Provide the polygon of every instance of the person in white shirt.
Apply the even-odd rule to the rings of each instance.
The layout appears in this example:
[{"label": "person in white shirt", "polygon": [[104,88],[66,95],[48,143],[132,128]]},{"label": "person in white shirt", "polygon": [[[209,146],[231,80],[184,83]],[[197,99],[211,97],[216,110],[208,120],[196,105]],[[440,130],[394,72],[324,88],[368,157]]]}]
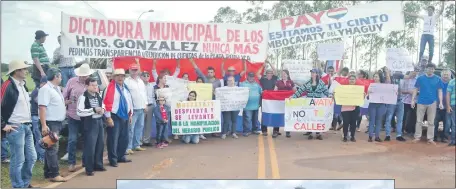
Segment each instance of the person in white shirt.
[{"label": "person in white shirt", "polygon": [[153,112],[153,108],[154,108],[156,103],[155,101],[155,97],[154,84],[150,82],[149,83],[150,77],[150,76],[149,72],[145,71],[144,70],[141,74],[141,78],[143,81],[146,87],[147,97],[147,102],[148,102],[147,106],[147,110],[145,116],[145,118],[142,141],[144,146],[154,146],[151,142],[151,136],[152,128],[156,128],[154,127],[155,123],[155,120]]},{"label": "person in white shirt", "polygon": [[1,112],[1,126],[2,130],[1,134],[2,140],[5,139],[9,142],[10,148],[11,159],[9,167],[9,177],[13,188],[33,188],[30,184],[32,177],[32,170],[37,159],[37,155],[34,146],[34,142],[32,130],[31,117],[30,100],[27,87],[25,85],[25,80],[27,73],[27,68],[31,66],[26,64],[22,61],[12,61],[9,65],[9,70],[7,74],[10,76],[2,85]]},{"label": "person in white shirt", "polygon": [[126,154],[133,154],[133,150],[138,151],[144,151],[145,149],[140,146],[141,141],[143,133],[144,125],[145,113],[147,109],[148,102],[147,97],[146,87],[143,81],[139,75],[139,64],[131,64],[129,71],[130,77],[125,79],[125,83],[128,87],[130,91],[133,104],[133,111],[132,122],[129,128],[129,143],[127,149]]},{"label": "person in white shirt", "polygon": [[432,61],[434,50],[434,32],[438,18],[442,15],[444,8],[444,1],[441,1],[441,7],[438,13],[434,15],[435,11],[435,7],[433,6],[428,6],[427,9],[427,15],[419,15],[414,13],[404,12],[404,14],[411,16],[412,16],[423,19],[424,22],[423,27],[423,32],[421,38],[419,56],[419,60],[421,60],[427,43],[429,44],[429,56],[428,63],[432,63]]}]

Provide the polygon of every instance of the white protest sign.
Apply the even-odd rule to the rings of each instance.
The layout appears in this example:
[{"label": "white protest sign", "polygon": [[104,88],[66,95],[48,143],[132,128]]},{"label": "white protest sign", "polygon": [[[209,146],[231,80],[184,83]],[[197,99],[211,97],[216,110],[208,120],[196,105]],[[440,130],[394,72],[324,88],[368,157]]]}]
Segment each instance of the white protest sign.
[{"label": "white protest sign", "polygon": [[109,58],[127,56],[133,56],[156,59],[219,58],[248,59],[251,62],[263,62],[267,56],[268,42],[268,22],[253,24],[215,23],[199,23],[165,22],[146,20],[126,20],[98,17],[91,17],[66,14],[62,12],[61,19],[61,30],[62,34],[61,43],[61,53],[66,57]]},{"label": "white protest sign", "polygon": [[287,59],[282,61],[284,69],[286,69],[289,71],[291,80],[297,83],[301,83],[301,84],[309,80],[311,76],[310,70],[314,67],[311,60],[293,60]]},{"label": "white protest sign", "polygon": [[167,106],[168,105],[171,105],[172,98],[173,92],[172,94],[172,89],[170,88],[161,88],[163,89],[159,89],[155,90],[157,99],[160,97],[164,97],[166,101]]},{"label": "white protest sign", "polygon": [[[331,83],[331,85],[329,89],[328,88],[328,92],[332,94],[333,93],[334,93],[335,88],[336,88],[341,84],[335,80],[332,80]],[[332,79],[331,77],[330,79]]]},{"label": "white protest sign", "polygon": [[172,134],[177,135],[199,134],[214,133],[221,133],[221,119],[220,100],[209,100],[207,101],[193,101],[173,102],[171,106],[171,116]]},{"label": "white protest sign", "polygon": [[246,105],[248,101],[249,93],[249,89],[246,87],[220,87],[215,89],[215,94],[216,100],[220,100],[221,104],[221,111],[237,111],[243,109]]},{"label": "white protest sign", "polygon": [[179,78],[171,76],[166,76],[166,83],[172,90],[172,96],[171,100],[174,100],[183,101],[187,100],[189,90],[188,92],[188,82],[190,81]]},{"label": "white protest sign", "polygon": [[341,60],[343,59],[344,51],[344,43],[342,42],[340,43],[326,43],[318,44],[317,47],[317,51],[318,59],[321,60]]},{"label": "white protest sign", "polygon": [[402,71],[400,72],[405,73],[408,71],[413,71],[414,69],[413,61],[411,56],[407,49],[403,48],[388,48],[386,52],[386,65],[390,70],[395,71]]},{"label": "white protest sign", "polygon": [[368,92],[369,90],[369,102],[372,103],[392,104],[396,104],[397,103],[398,93],[398,85],[392,84],[372,83],[371,83]]},{"label": "white protest sign", "polygon": [[334,112],[334,102],[332,98],[299,98],[295,99],[285,99],[285,113],[284,117],[285,121],[284,131],[301,132],[324,132],[328,131],[331,126],[332,121]]},{"label": "white protest sign", "polygon": [[393,31],[399,31],[404,30],[405,26],[404,15],[400,1],[376,1],[348,7],[335,7],[331,9],[308,13],[301,15],[281,18],[276,20],[269,21],[269,49],[276,49],[321,41],[338,38],[343,38],[351,36],[356,36],[375,33],[387,33]]}]

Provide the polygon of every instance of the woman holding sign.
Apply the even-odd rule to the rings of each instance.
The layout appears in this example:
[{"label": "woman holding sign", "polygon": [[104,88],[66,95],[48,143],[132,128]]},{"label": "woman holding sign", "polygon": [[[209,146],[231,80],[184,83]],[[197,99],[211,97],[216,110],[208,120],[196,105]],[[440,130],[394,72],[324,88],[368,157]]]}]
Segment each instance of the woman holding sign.
[{"label": "woman holding sign", "polygon": [[[222,111],[223,119],[223,125],[221,138],[224,139],[225,139],[231,127],[231,136],[236,139],[239,137],[236,135],[237,121],[239,111],[224,111],[223,113]],[[228,76],[226,81],[227,85],[226,87],[238,87],[236,86],[235,77],[233,76]],[[190,95],[189,93],[189,97],[190,99]],[[196,92],[195,95],[196,97]]]},{"label": "woman holding sign", "polygon": [[[281,80],[277,80],[274,90],[283,90],[292,91],[290,90],[296,91],[296,87],[293,81],[291,80],[290,75],[288,70],[282,70],[281,76]],[[277,130],[274,130],[273,133],[272,137],[274,138],[281,134],[279,133],[278,126],[277,128],[276,126]],[[286,132],[286,137],[290,138],[291,136],[290,132]]]},{"label": "woman holding sign", "polygon": [[[182,142],[184,142],[186,144],[192,143],[194,144],[198,144],[199,142],[200,135],[198,134],[192,134],[188,135],[183,135],[182,138]],[[187,101],[196,101],[197,97],[197,93],[194,91],[190,91],[188,95]]]},{"label": "woman holding sign", "polygon": [[[324,98],[329,96],[328,88],[327,88],[325,84],[320,78],[319,72],[317,69],[313,69],[309,72],[311,72],[311,79],[304,84],[303,86],[298,88],[298,89],[292,97],[293,98],[298,98],[302,96],[302,94],[306,94],[306,98]],[[324,140],[319,132],[316,132],[316,139],[320,140]],[[310,140],[314,138],[311,132],[307,133],[309,141]]]},{"label": "woman holding sign", "polygon": [[[356,123],[358,116],[360,112],[360,107],[358,106],[347,106],[343,105],[341,108],[341,112],[343,121],[343,142],[347,142],[348,140],[348,130],[350,130],[350,137],[351,135],[350,141],[355,142],[356,142],[355,135],[356,127]],[[355,75],[351,75],[347,78],[349,78],[349,85],[356,85],[356,77]]]},{"label": "woman holding sign", "polygon": [[[369,142],[372,142],[372,138],[374,135],[374,130],[375,132],[375,141],[379,142],[383,142],[382,141],[379,136],[383,121],[383,117],[384,117],[386,112],[386,108],[385,104],[381,103],[374,103],[370,102],[368,107],[369,115],[369,125],[368,129],[369,133]],[[379,72],[377,72],[373,75],[374,83],[384,83],[384,80],[383,75],[380,70]],[[372,91],[371,87],[369,87],[368,91],[368,95],[372,93]]]}]

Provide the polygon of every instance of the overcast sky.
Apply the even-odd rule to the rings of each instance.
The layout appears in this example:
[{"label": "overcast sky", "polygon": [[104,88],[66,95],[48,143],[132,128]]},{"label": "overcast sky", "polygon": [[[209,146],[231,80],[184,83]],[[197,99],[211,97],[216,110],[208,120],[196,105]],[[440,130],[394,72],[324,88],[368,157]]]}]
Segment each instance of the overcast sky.
[{"label": "overcast sky", "polygon": [[[7,63],[15,59],[31,61],[30,52],[30,47],[34,40],[34,34],[36,30],[43,30],[50,34],[44,45],[51,59],[53,52],[58,46],[57,37],[60,31],[60,23],[62,11],[68,14],[101,17],[105,16],[109,18],[126,19],[131,19],[136,20],[141,13],[150,9],[154,9],[154,13],[147,13],[142,16],[141,20],[167,21],[190,22],[207,22],[212,20],[218,9],[223,6],[228,6],[240,12],[244,12],[247,8],[251,7],[250,3],[246,1],[185,1],[181,2],[175,1],[112,1],[39,1],[1,1],[1,62]],[[270,8],[277,2],[272,1],[264,1],[264,8]],[[379,65],[384,65],[384,53],[379,55]],[[434,60],[438,60],[438,46],[436,43]],[[352,44],[351,40],[346,43]]]},{"label": "overcast sky", "polygon": [[138,189],[261,189],[293,189],[297,186],[302,186],[308,189],[386,189],[394,189],[394,180],[309,180],[305,181],[301,180],[117,180],[117,189],[129,189],[133,188]]}]

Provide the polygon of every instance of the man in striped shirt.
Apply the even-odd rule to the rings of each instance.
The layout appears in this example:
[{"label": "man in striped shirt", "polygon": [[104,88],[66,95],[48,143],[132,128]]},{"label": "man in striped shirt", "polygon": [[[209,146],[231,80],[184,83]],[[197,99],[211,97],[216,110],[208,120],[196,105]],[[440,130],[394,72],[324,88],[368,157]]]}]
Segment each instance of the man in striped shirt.
[{"label": "man in striped shirt", "polygon": [[33,69],[32,78],[34,80],[36,87],[39,87],[41,78],[46,76],[46,73],[49,68],[50,61],[49,60],[48,56],[44,47],[43,44],[46,40],[46,36],[50,35],[41,30],[39,30],[35,32],[35,40],[30,49],[32,60],[33,58],[34,65]]},{"label": "man in striped shirt", "polygon": [[[61,46],[55,49],[53,56],[53,64],[58,65],[59,69],[61,70],[62,80],[61,84],[64,88],[65,87],[69,79],[76,76],[74,72],[74,67],[76,64],[74,57],[64,57],[64,56],[61,52]],[[61,36],[58,36],[58,43],[61,45]]]}]

